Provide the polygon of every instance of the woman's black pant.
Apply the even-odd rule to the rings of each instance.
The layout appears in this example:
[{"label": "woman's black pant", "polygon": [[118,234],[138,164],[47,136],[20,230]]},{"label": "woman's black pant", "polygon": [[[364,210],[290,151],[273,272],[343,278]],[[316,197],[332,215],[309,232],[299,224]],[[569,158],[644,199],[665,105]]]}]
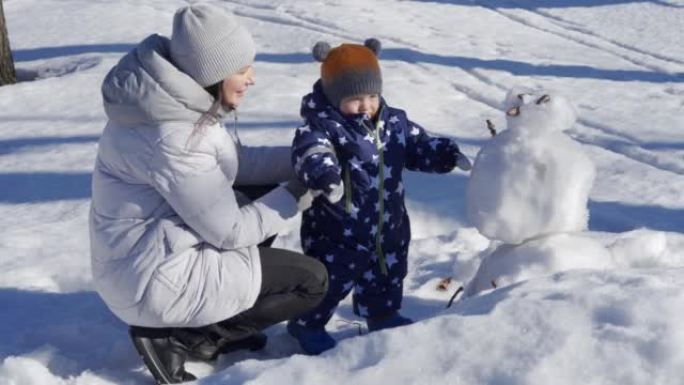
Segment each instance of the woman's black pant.
[{"label": "woman's black pant", "polygon": [[[146,328],[131,326],[138,335],[149,335],[154,338],[166,336],[174,338],[189,354],[199,358],[212,359],[236,342],[243,341],[258,332],[277,323],[295,318],[314,308],[324,297],[328,288],[328,278],[325,266],[315,259],[293,251],[269,247],[275,239],[275,235],[260,244],[259,249],[262,277],[260,292],[254,305],[250,308],[230,318],[214,324],[196,328]],[[250,186],[235,189],[243,195],[238,197],[239,203],[244,204],[259,197],[272,190],[275,186]]]},{"label": "woman's black pant", "polygon": [[229,319],[219,322],[219,326],[224,329],[222,337],[228,341],[237,341],[277,323],[297,317],[314,308],[324,297],[328,287],[328,279],[325,267],[318,261],[305,255],[284,249],[268,248],[259,247],[262,272],[261,291],[253,307]]}]

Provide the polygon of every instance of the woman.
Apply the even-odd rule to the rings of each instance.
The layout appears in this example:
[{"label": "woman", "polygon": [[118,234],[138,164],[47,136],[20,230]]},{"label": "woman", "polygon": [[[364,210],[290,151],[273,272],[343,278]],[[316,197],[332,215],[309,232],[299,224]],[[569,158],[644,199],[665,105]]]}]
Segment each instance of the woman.
[{"label": "woman", "polygon": [[[289,161],[289,148],[245,147],[220,124],[225,115],[239,106],[247,89],[254,84],[254,44],[251,35],[226,10],[201,3],[183,8],[175,13],[172,38],[150,35],[128,54],[109,72],[102,86],[105,110],[109,119],[100,140],[93,178],[93,192],[90,222],[92,268],[95,287],[112,312],[129,325],[133,343],[158,383],[174,383],[195,379],[183,369],[186,354],[212,360],[217,354],[243,347],[259,349],[266,341],[259,330],[308,311],[321,300],[327,289],[326,269],[313,259],[294,252],[258,246],[284,228],[287,221],[310,204],[310,193],[297,182]],[[271,185],[284,182],[253,202],[237,191],[239,185]]]}]

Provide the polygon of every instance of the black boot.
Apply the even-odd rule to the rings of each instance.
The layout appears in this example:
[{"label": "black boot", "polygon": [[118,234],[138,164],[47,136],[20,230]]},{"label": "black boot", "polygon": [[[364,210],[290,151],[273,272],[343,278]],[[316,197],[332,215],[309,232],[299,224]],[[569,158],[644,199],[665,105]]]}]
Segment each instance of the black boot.
[{"label": "black boot", "polygon": [[267,342],[267,336],[261,332],[257,332],[243,339],[232,342],[227,343],[222,346],[219,351],[220,354],[225,354],[236,351],[241,350],[257,351],[261,350],[266,346]]},{"label": "black boot", "polygon": [[236,340],[233,334],[232,334],[218,323],[198,328],[181,328],[173,329],[172,335],[183,347],[188,356],[203,361],[213,361],[217,359],[220,354],[225,354],[240,350],[258,351],[264,348],[267,342],[267,336],[261,332],[257,332],[244,338]]},{"label": "black boot", "polygon": [[185,371],[184,366],[186,355],[185,347],[172,335],[172,329],[142,328],[144,327],[130,326],[129,331],[132,342],[144,363],[155,379],[158,384],[174,384],[183,382],[196,380],[195,376]]}]

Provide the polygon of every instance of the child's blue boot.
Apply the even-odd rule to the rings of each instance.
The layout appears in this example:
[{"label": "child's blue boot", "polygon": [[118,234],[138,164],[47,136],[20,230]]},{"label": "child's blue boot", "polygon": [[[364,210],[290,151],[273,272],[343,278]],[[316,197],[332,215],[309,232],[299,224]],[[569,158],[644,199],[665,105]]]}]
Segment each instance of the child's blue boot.
[{"label": "child's blue boot", "polygon": [[287,325],[287,330],[290,335],[297,339],[304,352],[310,355],[317,355],[336,346],[336,341],[328,334],[324,328],[310,328],[293,321],[289,321]]},{"label": "child's blue boot", "polygon": [[366,318],[367,325],[369,332],[373,332],[379,330],[409,325],[413,323],[411,319],[401,316],[398,312],[394,311],[394,312],[384,316],[372,318]]}]

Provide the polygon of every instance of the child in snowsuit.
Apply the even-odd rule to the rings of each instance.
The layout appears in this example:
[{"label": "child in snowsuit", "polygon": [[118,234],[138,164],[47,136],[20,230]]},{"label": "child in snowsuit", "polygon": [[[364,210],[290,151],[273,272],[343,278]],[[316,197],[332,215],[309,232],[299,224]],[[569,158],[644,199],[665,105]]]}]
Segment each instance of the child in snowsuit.
[{"label": "child in snowsuit", "polygon": [[377,39],[367,39],[364,45],[344,44],[333,49],[326,42],[318,42],[313,49],[313,56],[321,63],[321,78],[314,84],[313,92],[303,97],[300,112],[306,123],[297,129],[292,147],[292,161],[299,179],[318,195],[310,209],[303,212],[301,232],[302,247],[305,253],[320,260],[327,268],[329,276],[329,289],[323,301],[310,312],[288,324],[288,330],[299,342],[305,352],[314,355],[335,346],[335,341],[324,329],[338,304],[353,289],[353,308],[356,315],[366,318],[369,331],[411,324],[411,320],[400,315],[403,281],[407,273],[407,258],[410,235],[409,219],[405,208],[402,175],[404,168],[415,171],[446,173],[458,166],[466,171],[471,165],[452,139],[429,136],[422,127],[409,120],[404,111],[388,106],[382,96],[382,78],[377,56],[381,45]]}]

